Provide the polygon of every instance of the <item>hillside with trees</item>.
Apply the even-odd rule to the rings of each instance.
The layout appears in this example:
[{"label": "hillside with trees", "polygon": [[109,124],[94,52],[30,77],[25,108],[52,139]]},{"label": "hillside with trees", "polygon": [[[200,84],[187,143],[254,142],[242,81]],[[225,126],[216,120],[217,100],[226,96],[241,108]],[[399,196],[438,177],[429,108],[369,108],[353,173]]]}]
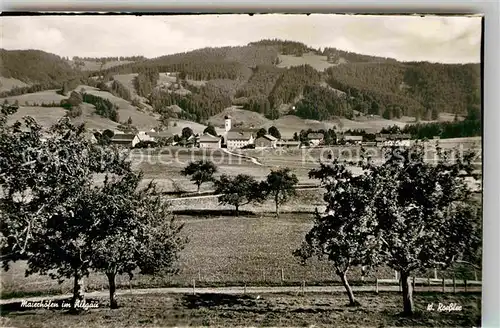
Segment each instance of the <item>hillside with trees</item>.
[{"label": "hillside with trees", "polygon": [[[336,118],[373,115],[392,120],[407,117],[414,117],[416,122],[435,120],[443,113],[457,114],[464,117],[471,109],[479,110],[481,105],[480,89],[481,75],[479,64],[445,64],[422,62],[399,62],[393,59],[353,53],[333,48],[315,49],[299,42],[275,39],[267,39],[235,47],[206,48],[148,59],[142,57],[72,58],[78,60],[123,60],[125,64],[87,72],[72,69],[65,58],[39,51],[2,51],[3,64],[0,71],[2,76],[15,78],[31,85],[3,92],[0,97],[4,97],[50,89],[60,89],[64,93],[81,84],[93,86],[129,101],[135,92],[144,99],[144,103],[161,115],[165,107],[176,105],[183,109],[182,118],[201,122],[233,105],[261,114],[270,119],[276,119],[283,115],[293,114],[305,119],[328,120]],[[280,56],[304,56],[311,53],[333,65],[321,72],[308,64],[278,67]],[[133,90],[113,81],[115,74],[137,74],[133,81]],[[166,86],[160,83],[160,73],[167,72],[170,79]]]},{"label": "hillside with trees", "polygon": [[14,78],[29,84],[42,84],[40,83],[50,84],[75,77],[77,73],[72,68],[62,57],[53,54],[38,50],[10,50],[0,49],[0,56],[1,60],[0,71],[0,75],[7,78]]}]

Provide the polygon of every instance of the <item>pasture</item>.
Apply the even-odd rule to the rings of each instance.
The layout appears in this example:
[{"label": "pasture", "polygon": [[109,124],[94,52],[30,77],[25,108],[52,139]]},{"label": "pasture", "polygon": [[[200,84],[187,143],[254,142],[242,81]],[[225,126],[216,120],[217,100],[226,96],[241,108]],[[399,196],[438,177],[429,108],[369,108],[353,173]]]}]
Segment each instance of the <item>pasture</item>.
[{"label": "pasture", "polygon": [[2,103],[6,100],[11,104],[12,104],[17,100],[20,106],[26,105],[27,106],[31,105],[31,106],[35,103],[39,105],[43,103],[60,103],[61,100],[69,98],[56,93],[59,90],[47,90],[43,91],[32,93],[23,94],[23,95],[12,96],[0,99]]},{"label": "pasture", "polygon": [[24,87],[29,85],[27,84],[14,78],[8,78],[0,76],[0,92],[9,91],[13,89],[15,87]]},{"label": "pasture", "polygon": [[[305,213],[295,213],[283,214],[278,218],[266,213],[254,214],[238,217],[215,215],[211,217],[205,214],[211,211],[203,211],[198,216],[176,215],[178,221],[185,224],[184,233],[191,240],[180,254],[179,274],[155,277],[136,274],[131,281],[128,276],[117,276],[118,287],[126,289],[178,286],[190,286],[195,278],[197,286],[202,286],[285,285],[296,285],[304,281],[309,285],[340,284],[340,280],[329,263],[312,258],[304,267],[291,253],[299,247],[305,235],[312,225],[313,215]],[[35,275],[25,277],[24,273],[26,266],[26,262],[16,262],[11,266],[10,270],[1,274],[2,297],[6,298],[25,295],[53,294],[68,293],[72,287],[72,280],[64,281],[61,285],[47,276]],[[458,266],[442,272],[438,270],[438,276],[450,279],[455,272],[457,279],[474,280],[482,274],[467,267]],[[85,282],[87,291],[107,289],[108,285],[106,276],[93,272]],[[394,271],[386,267],[380,267],[369,272],[365,279],[373,285],[375,278],[384,279],[394,278]],[[347,275],[353,284],[361,283],[361,272],[359,268],[352,268]],[[417,274],[421,277],[432,277],[432,272]]]},{"label": "pasture", "polygon": [[332,63],[327,62],[327,56],[323,56],[317,55],[313,53],[305,53],[299,57],[292,55],[282,55],[281,53],[279,56],[280,63],[276,66],[282,68],[287,68],[296,66],[309,65],[315,69],[321,72],[327,69],[329,67],[337,65]]},{"label": "pasture", "polygon": [[[83,71],[94,71],[103,70],[117,66],[133,63],[133,61],[124,61],[126,60],[118,61],[106,61],[104,65],[99,61],[91,61],[83,60],[84,65],[82,66],[77,66]],[[76,67],[76,64],[71,59],[69,62],[72,66]]]},{"label": "pasture", "polygon": [[[162,295],[158,294],[126,295],[119,297],[121,308],[112,310],[105,307],[108,302],[105,298],[92,299],[100,304],[99,308],[87,311],[77,316],[67,314],[61,310],[31,309],[20,311],[3,310],[2,321],[4,326],[27,327],[53,327],[56,321],[58,327],[162,327],[205,326],[246,327],[250,326],[293,327],[428,327],[469,327],[481,325],[481,293],[455,294],[427,293],[418,293],[414,295],[416,314],[410,317],[401,316],[401,295],[394,293],[359,293],[358,298],[363,307],[346,307],[346,295],[321,293],[298,295],[294,293],[280,294],[244,295],[206,294]],[[427,305],[432,303],[436,306],[440,303],[447,305],[453,303],[461,305],[462,311],[445,312],[427,311]]]}]

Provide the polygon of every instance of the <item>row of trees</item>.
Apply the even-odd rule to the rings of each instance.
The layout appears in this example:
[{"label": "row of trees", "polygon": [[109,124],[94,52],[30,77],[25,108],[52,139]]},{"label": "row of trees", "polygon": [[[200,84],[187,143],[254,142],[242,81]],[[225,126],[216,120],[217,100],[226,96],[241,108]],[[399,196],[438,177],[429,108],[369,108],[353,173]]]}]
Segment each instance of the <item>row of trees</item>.
[{"label": "row of trees", "polygon": [[197,186],[198,193],[202,184],[208,182],[213,182],[215,186],[215,193],[219,195],[218,200],[220,204],[234,206],[236,215],[239,215],[239,211],[240,207],[251,203],[260,203],[271,197],[275,204],[275,213],[278,218],[280,206],[288,201],[291,196],[295,195],[295,187],[298,182],[297,176],[291,172],[290,168],[283,168],[271,171],[264,181],[259,182],[251,176],[245,174],[241,174],[234,176],[222,175],[218,180],[213,176],[217,171],[216,165],[210,161],[200,160],[188,164],[181,172],[184,176],[190,176],[190,178]]},{"label": "row of trees", "polygon": [[454,161],[438,148],[439,163],[435,164],[426,163],[423,145],[417,145],[410,149],[392,148],[386,155],[385,162],[377,166],[366,156],[358,165],[363,169],[363,174],[355,175],[342,163],[335,160],[331,163],[323,163],[309,174],[311,178],[319,179],[326,190],[324,196],[327,207],[324,213],[316,213],[313,228],[308,232],[302,246],[293,253],[304,262],[311,257],[324,258],[331,262],[346,289],[351,305],[358,305],[347,279],[347,273],[352,267],[359,266],[374,268],[383,264],[400,273],[405,314],[411,314],[414,310],[410,277],[413,273],[426,268],[445,268],[460,261],[481,267],[480,249],[481,245],[481,204],[475,204],[463,175],[472,175],[474,153],[469,153]]},{"label": "row of trees", "polygon": [[95,106],[95,110],[97,114],[103,117],[108,118],[115,122],[119,122],[119,117],[118,110],[117,106],[107,99],[87,93],[81,94],[83,102],[91,104]]},{"label": "row of trees", "polygon": [[[25,260],[28,266],[26,274],[47,274],[60,281],[72,278],[74,282],[72,302],[72,310],[76,311],[76,302],[83,299],[83,280],[92,272],[101,272],[107,275],[110,289],[110,305],[113,309],[117,304],[115,297],[115,275],[127,273],[131,276],[138,271],[145,274],[162,274],[174,270],[178,252],[187,241],[181,232],[182,226],[175,222],[155,185],[151,183],[146,187],[140,187],[142,173],[133,171],[129,162],[116,148],[92,143],[85,136],[85,127],[72,125],[67,119],[63,119],[50,129],[48,136],[42,136],[42,128],[30,116],[24,119],[25,128],[21,129],[21,122],[7,125],[7,118],[18,109],[13,106],[2,106],[0,121],[0,211],[2,217],[0,244],[3,266],[7,270],[12,261]],[[105,175],[104,183],[96,185],[93,180],[96,174]]]}]

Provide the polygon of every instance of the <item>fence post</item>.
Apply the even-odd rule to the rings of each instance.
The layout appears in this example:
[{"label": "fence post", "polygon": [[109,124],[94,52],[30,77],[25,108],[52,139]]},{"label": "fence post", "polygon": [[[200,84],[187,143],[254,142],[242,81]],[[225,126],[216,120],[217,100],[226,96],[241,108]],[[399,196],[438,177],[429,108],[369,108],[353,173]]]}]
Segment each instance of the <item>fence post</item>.
[{"label": "fence post", "polygon": [[193,288],[192,286],[193,290],[193,295],[195,295],[195,279],[192,279],[192,284]]},{"label": "fence post", "polygon": [[438,279],[437,270],[438,269],[434,268],[434,279],[438,280],[436,279]]},{"label": "fence post", "polygon": [[477,272],[475,268],[474,269],[474,276],[476,281],[478,281],[477,274]]},{"label": "fence post", "polygon": [[198,270],[198,281],[201,281],[201,272],[202,271]]},{"label": "fence post", "polygon": [[379,291],[379,287],[378,276],[376,279],[376,292],[378,295]]},{"label": "fence post", "polygon": [[456,279],[454,274],[453,277],[453,293],[456,293]]},{"label": "fence post", "polygon": [[284,281],[284,270],[285,269],[281,268],[281,281],[282,285]]},{"label": "fence post", "polygon": [[444,294],[445,290],[445,279],[443,276],[442,281],[442,291]]},{"label": "fence post", "polygon": [[464,279],[464,291],[467,292],[467,281],[468,280]]},{"label": "fence post", "polygon": [[263,280],[265,283],[266,280],[265,269],[262,269]]},{"label": "fence post", "polygon": [[303,279],[302,284],[302,293],[304,296],[305,292],[305,282]]}]

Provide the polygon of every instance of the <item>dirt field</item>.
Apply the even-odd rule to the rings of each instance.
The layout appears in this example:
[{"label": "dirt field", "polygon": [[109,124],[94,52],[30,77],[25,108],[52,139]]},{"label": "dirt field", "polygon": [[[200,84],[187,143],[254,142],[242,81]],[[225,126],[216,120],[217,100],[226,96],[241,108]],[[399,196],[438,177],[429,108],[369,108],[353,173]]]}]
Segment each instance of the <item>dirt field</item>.
[{"label": "dirt field", "polygon": [[[203,294],[191,295],[160,295],[150,294],[119,297],[118,301],[121,307],[114,310],[107,309],[107,300],[103,298],[88,300],[98,302],[100,307],[78,315],[69,315],[60,310],[32,309],[21,311],[15,311],[5,308],[2,312],[2,326],[29,327],[53,327],[56,321],[58,327],[129,327],[190,326],[224,326],[228,327],[247,326],[314,327],[429,327],[463,327],[480,326],[481,310],[481,294],[458,294],[418,293],[414,295],[416,313],[411,317],[404,317],[400,314],[402,306],[401,294],[395,293],[358,293],[358,298],[363,307],[346,307],[346,296],[342,294],[308,294],[304,295],[288,294],[238,295]],[[439,303],[447,305],[453,302],[462,306],[462,311],[449,312],[427,311],[427,305],[432,303],[437,307]]]}]

